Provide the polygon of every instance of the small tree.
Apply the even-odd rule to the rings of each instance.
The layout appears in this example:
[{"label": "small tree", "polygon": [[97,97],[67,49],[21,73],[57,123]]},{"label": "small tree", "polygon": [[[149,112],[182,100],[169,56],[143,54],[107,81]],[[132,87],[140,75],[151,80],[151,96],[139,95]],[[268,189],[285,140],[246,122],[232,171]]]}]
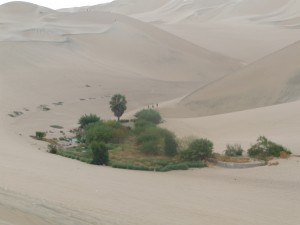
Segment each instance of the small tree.
[{"label": "small tree", "polygon": [[126,103],[127,105],[127,101],[125,96],[120,94],[116,94],[111,98],[110,105],[111,110],[118,119],[119,122],[120,118],[126,110],[127,108]]},{"label": "small tree", "polygon": [[108,150],[105,144],[103,143],[99,143],[95,142],[91,144],[91,148],[93,155],[93,157],[92,164],[99,165],[107,165],[109,161],[109,157]]},{"label": "small tree", "polygon": [[165,155],[170,156],[168,157],[172,157],[176,155],[177,153],[178,144],[177,143],[175,137],[175,135],[170,132],[166,132],[164,142],[165,146],[164,147]]},{"label": "small tree", "polygon": [[151,109],[145,109],[143,110],[142,110],[136,113],[135,116],[138,120],[142,120],[150,122],[154,124],[158,124],[161,123],[162,119],[162,118],[159,112],[155,110]]},{"label": "small tree", "polygon": [[242,156],[243,154],[243,150],[240,144],[235,144],[231,145],[229,144],[226,146],[225,155],[231,157]]},{"label": "small tree", "polygon": [[80,127],[83,128],[89,124],[99,122],[100,120],[100,119],[97,115],[93,114],[89,114],[91,115],[83,115],[79,120]]},{"label": "small tree", "polygon": [[37,131],[36,132],[36,139],[41,140],[42,140],[46,137],[46,133],[45,132]]},{"label": "small tree", "polygon": [[194,161],[201,160],[205,160],[209,159],[212,155],[213,151],[213,144],[210,140],[201,138],[203,139],[197,139],[192,142],[191,143],[188,148],[189,149],[181,153],[181,156],[183,160]]}]

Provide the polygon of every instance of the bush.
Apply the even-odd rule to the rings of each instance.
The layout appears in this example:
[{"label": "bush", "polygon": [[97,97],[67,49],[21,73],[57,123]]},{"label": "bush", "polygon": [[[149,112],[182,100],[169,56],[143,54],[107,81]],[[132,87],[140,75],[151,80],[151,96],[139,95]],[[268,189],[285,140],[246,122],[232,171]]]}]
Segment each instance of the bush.
[{"label": "bush", "polygon": [[36,139],[41,140],[42,140],[46,137],[46,133],[45,132],[37,131],[36,132],[36,137],[35,135]]},{"label": "bush", "polygon": [[192,136],[185,136],[187,137],[179,138],[177,139],[178,149],[179,153],[180,152],[186,151],[191,143],[196,139],[197,139],[196,137]]},{"label": "bush", "polygon": [[159,171],[164,172],[172,171],[173,170],[188,170],[189,168],[187,164],[183,163],[178,163],[176,164],[170,164],[160,169]]},{"label": "bush", "polygon": [[189,161],[206,160],[212,156],[213,150],[213,144],[210,140],[206,139],[196,139],[189,145],[188,150],[185,151],[181,153],[181,158],[184,160]]},{"label": "bush", "polygon": [[242,156],[244,150],[242,148],[240,144],[236,144],[232,145],[228,144],[226,147],[225,154],[227,156],[234,157],[238,156]]},{"label": "bush", "polygon": [[151,109],[144,109],[146,110],[142,110],[136,113],[135,116],[137,119],[138,120],[144,120],[150,122],[154,124],[158,124],[161,123],[162,119],[160,113],[158,111]]},{"label": "bush", "polygon": [[281,145],[280,145],[268,140],[266,137],[262,136],[261,136],[257,139],[257,143],[253,145],[252,145],[250,149],[248,149],[248,155],[251,157],[263,159],[267,159],[266,158],[271,156],[278,157],[283,153],[285,153],[289,155],[291,154],[291,152]]},{"label": "bush", "polygon": [[98,116],[94,114],[89,114],[91,115],[86,115],[82,116],[79,120],[80,127],[83,128],[90,124],[99,122],[100,120],[100,118]]},{"label": "bush", "polygon": [[164,151],[166,156],[172,157],[176,155],[177,153],[177,148],[178,146],[175,138],[176,138],[174,134],[167,130],[165,130],[164,145]]},{"label": "bush", "polygon": [[135,122],[135,127],[133,131],[134,133],[138,135],[139,134],[140,134],[146,130],[150,128],[156,127],[154,123],[141,119],[137,120]]},{"label": "bush", "polygon": [[93,155],[92,164],[99,165],[107,165],[109,161],[109,157],[108,150],[105,144],[101,143],[100,143],[95,142],[90,145]]},{"label": "bush", "polygon": [[53,144],[49,144],[48,147],[48,152],[52,154],[57,154],[58,152],[57,146]]},{"label": "bush", "polygon": [[138,149],[144,153],[147,154],[155,155],[159,153],[161,151],[162,147],[162,142],[161,129],[159,128],[154,127],[149,129],[148,129],[140,135],[137,139]]},{"label": "bush", "polygon": [[107,143],[113,140],[113,128],[108,126],[105,124],[101,122],[99,122],[97,123],[88,125],[86,128],[86,137],[85,135],[86,143],[88,144],[94,142],[102,142]]}]

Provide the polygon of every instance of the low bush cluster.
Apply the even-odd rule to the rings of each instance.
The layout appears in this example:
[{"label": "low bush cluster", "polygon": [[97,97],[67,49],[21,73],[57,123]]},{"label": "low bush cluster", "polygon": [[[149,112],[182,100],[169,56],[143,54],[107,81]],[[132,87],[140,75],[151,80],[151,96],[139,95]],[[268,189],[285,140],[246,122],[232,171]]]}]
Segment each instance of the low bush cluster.
[{"label": "low bush cluster", "polygon": [[241,156],[243,155],[243,151],[244,151],[241,146],[240,144],[236,144],[232,145],[229,144],[226,146],[225,155],[231,157]]},{"label": "low bush cluster", "polygon": [[157,125],[157,124],[161,123],[162,119],[162,118],[159,112],[155,110],[151,109],[144,109],[146,110],[142,110],[136,113],[135,116],[137,119],[138,120],[142,120],[150,122]]},{"label": "low bush cluster", "polygon": [[187,150],[182,152],[181,153],[181,157],[183,160],[192,161],[206,160],[212,157],[213,151],[213,144],[210,140],[201,138],[203,139],[197,139],[191,142]]},{"label": "low bush cluster", "polygon": [[91,115],[83,115],[79,120],[80,127],[83,128],[90,124],[96,123],[100,121],[101,121],[99,117],[98,116],[94,114],[89,114]]},{"label": "low bush cluster", "polygon": [[262,159],[265,159],[272,156],[276,157],[280,157],[281,154],[285,154],[290,155],[291,153],[289,150],[281,145],[280,145],[268,140],[266,137],[262,136],[261,136],[257,139],[257,143],[251,146],[249,150],[248,151],[248,155],[251,157]]},{"label": "low bush cluster", "polygon": [[45,132],[37,131],[36,130],[36,135],[35,136],[37,140],[42,140],[46,137],[46,133]]}]

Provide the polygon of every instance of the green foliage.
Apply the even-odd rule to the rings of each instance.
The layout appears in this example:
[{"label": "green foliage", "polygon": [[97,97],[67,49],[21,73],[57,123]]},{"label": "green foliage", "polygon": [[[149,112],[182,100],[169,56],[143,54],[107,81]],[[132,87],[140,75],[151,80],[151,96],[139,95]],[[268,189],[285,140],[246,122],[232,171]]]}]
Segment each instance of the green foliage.
[{"label": "green foliage", "polygon": [[192,142],[191,143],[186,151],[183,151],[181,154],[181,158],[184,160],[189,161],[206,160],[212,156],[213,150],[213,144],[210,140],[206,139],[197,139]]},{"label": "green foliage", "polygon": [[137,139],[138,149],[144,153],[147,154],[154,155],[158,154],[161,150],[162,148],[162,144],[161,129],[156,127],[152,127],[144,131]]},{"label": "green foliage", "polygon": [[156,125],[154,123],[141,119],[137,120],[135,122],[135,127],[133,131],[136,134],[140,134],[146,130],[150,128],[156,127]]},{"label": "green foliage", "polygon": [[175,170],[188,170],[189,168],[187,164],[183,163],[179,163],[175,164],[170,164],[160,169],[159,171],[164,172]]},{"label": "green foliage", "polygon": [[109,161],[109,157],[108,150],[105,144],[103,143],[99,143],[96,142],[92,143],[90,147],[92,151],[93,155],[92,164],[99,165],[107,165]]},{"label": "green foliage", "polygon": [[145,161],[137,160],[132,161],[120,162],[116,161],[111,163],[112,168],[117,168],[133,170],[149,171],[166,172],[174,170],[186,170],[190,168],[201,168],[206,167],[206,164],[202,162],[182,162],[166,160],[152,160],[148,159],[150,160],[143,160]]},{"label": "green foliage", "polygon": [[178,152],[182,152],[187,150],[190,144],[196,139],[197,139],[196,137],[192,136],[188,136],[180,138],[179,138],[176,140],[178,145]]},{"label": "green foliage", "polygon": [[93,142],[102,142],[107,143],[113,140],[113,128],[105,123],[101,122],[97,122],[99,123],[94,123],[87,126],[86,129],[86,136],[85,134],[86,143],[89,144]]},{"label": "green foliage", "polygon": [[37,131],[36,132],[36,136],[35,134],[36,139],[41,140],[42,140],[46,137],[46,133],[45,132]]},{"label": "green foliage", "polygon": [[259,159],[264,159],[271,156],[278,157],[280,157],[281,152],[287,153],[288,155],[292,153],[291,152],[281,145],[280,145],[268,140],[266,137],[262,136],[261,136],[257,139],[257,143],[253,145],[252,145],[250,149],[248,149],[248,154],[250,157],[261,158]]},{"label": "green foliage", "polygon": [[91,115],[83,115],[79,120],[80,127],[83,128],[90,124],[96,123],[100,121],[100,119],[97,115],[93,114],[89,114]]},{"label": "green foliage", "polygon": [[178,145],[176,141],[176,136],[174,134],[167,130],[165,130],[164,145],[164,151],[166,156],[172,157],[176,155],[177,153],[177,149]]},{"label": "green foliage", "polygon": [[145,109],[143,110],[142,110],[136,113],[135,116],[137,119],[138,120],[142,120],[150,122],[154,124],[158,124],[161,123],[162,119],[160,113],[158,111],[151,109]]},{"label": "green foliage", "polygon": [[228,144],[226,147],[225,154],[227,156],[234,157],[238,156],[242,156],[243,152],[243,150],[240,144],[236,144],[232,145]]},{"label": "green foliage", "polygon": [[57,154],[58,152],[57,146],[53,144],[49,144],[48,147],[48,152],[52,154]]},{"label": "green foliage", "polygon": [[127,108],[126,103],[127,105],[127,101],[125,96],[120,94],[115,94],[111,99],[110,103],[110,107],[115,116],[119,119],[118,120],[119,122],[120,118],[126,110]]}]

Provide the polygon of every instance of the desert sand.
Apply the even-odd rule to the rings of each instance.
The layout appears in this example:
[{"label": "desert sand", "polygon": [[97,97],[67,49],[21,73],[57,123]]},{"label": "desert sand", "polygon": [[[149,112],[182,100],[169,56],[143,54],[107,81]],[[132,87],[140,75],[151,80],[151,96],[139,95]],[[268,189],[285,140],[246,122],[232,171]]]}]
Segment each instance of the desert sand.
[{"label": "desert sand", "polygon": [[[139,0],[117,0],[109,4],[55,11],[44,7],[17,1],[0,6],[0,224],[8,225],[101,224],[131,225],[135,224],[192,225],[251,225],[255,224],[272,225],[296,225],[300,219],[300,175],[300,143],[299,139],[300,129],[300,67],[298,62],[300,43],[300,3],[295,0]],[[86,113],[95,113],[106,119],[114,118],[107,104],[114,93],[124,93],[128,101],[128,109],[125,117],[130,117],[135,111],[157,103],[166,121],[161,125],[172,130],[180,137],[193,136],[209,138],[214,142],[216,152],[223,152],[227,143],[241,143],[245,149],[260,135],[265,135],[271,139],[288,147],[296,155],[287,160],[279,160],[278,166],[231,170],[217,167],[164,173],[129,171],[90,165],[46,153],[46,144],[29,138],[38,130],[48,131],[50,136],[59,134],[51,125],[63,125],[65,133],[77,126],[78,117]],[[51,110],[42,111],[46,105]]]}]

